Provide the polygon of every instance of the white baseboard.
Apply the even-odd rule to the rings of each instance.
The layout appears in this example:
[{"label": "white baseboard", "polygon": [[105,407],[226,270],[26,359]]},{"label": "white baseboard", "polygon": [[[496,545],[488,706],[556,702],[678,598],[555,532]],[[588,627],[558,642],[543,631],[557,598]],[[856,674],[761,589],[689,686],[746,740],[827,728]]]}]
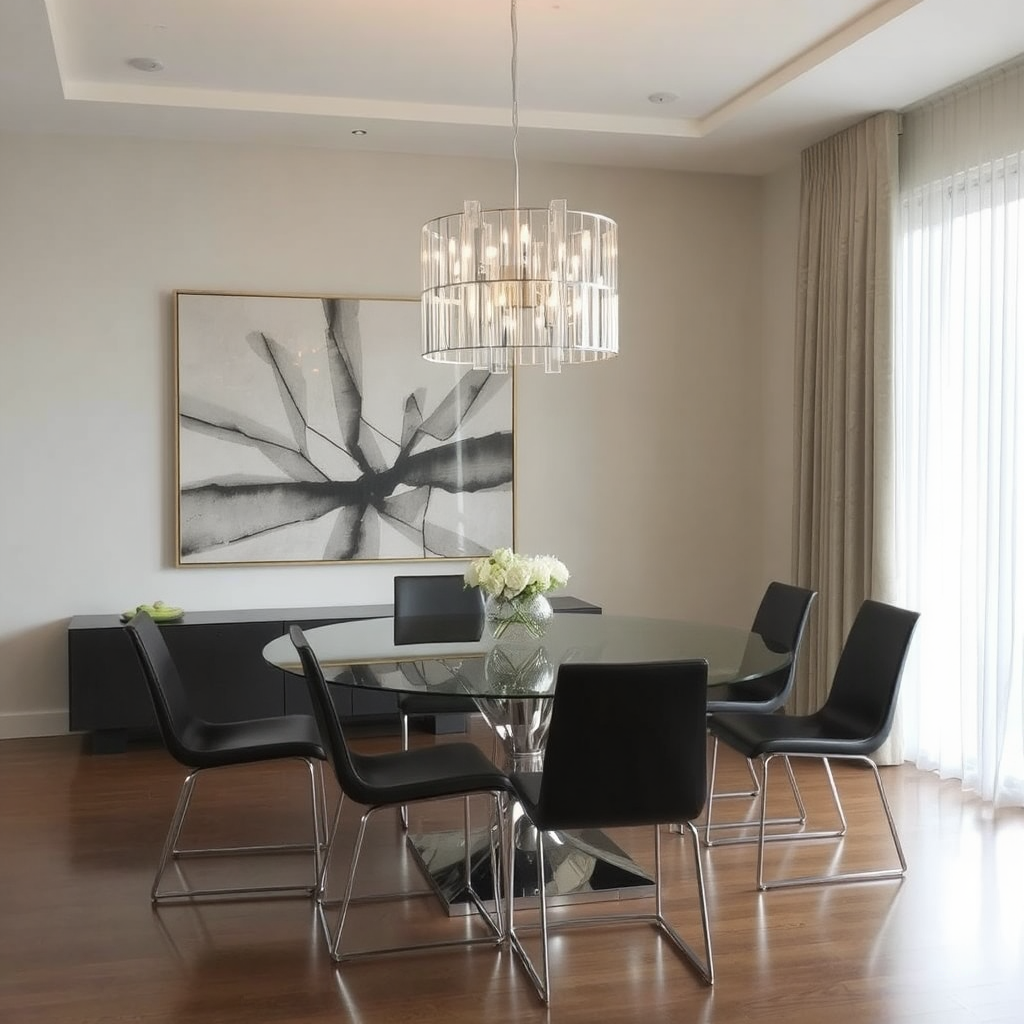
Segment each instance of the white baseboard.
[{"label": "white baseboard", "polygon": [[68,735],[68,710],[47,711],[0,713],[0,739],[8,739]]}]

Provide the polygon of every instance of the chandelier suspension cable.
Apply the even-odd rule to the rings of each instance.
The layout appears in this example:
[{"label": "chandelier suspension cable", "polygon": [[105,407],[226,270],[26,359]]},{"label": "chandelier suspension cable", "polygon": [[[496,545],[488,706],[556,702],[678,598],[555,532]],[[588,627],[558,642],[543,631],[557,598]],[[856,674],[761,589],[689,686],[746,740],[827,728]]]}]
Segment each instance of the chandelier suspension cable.
[{"label": "chandelier suspension cable", "polygon": [[519,119],[518,114],[518,39],[517,10],[518,0],[511,0],[510,14],[512,47],[511,52],[512,143],[514,171],[514,208],[518,210],[520,205],[520,180],[518,146]]}]

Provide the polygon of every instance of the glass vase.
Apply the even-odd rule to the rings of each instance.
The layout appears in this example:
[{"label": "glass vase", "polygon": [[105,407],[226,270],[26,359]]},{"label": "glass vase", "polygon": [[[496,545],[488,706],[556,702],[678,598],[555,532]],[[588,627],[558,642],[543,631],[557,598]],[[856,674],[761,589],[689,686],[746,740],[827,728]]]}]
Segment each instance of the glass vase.
[{"label": "glass vase", "polygon": [[507,598],[488,595],[485,602],[485,615],[488,628],[494,638],[499,639],[504,636],[513,637],[517,635],[540,638],[544,635],[553,615],[553,610],[550,603],[544,594],[539,593],[529,596],[520,596]]}]

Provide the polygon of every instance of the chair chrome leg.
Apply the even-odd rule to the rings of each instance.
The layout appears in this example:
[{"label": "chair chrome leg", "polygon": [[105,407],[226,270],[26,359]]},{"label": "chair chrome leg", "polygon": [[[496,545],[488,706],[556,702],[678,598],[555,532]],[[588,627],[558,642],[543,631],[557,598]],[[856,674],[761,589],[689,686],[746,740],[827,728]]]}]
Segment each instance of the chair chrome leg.
[{"label": "chair chrome leg", "polygon": [[470,798],[467,794],[463,800],[463,832],[464,836],[463,869],[465,883],[467,890],[472,889],[471,813]]},{"label": "chair chrome leg", "polygon": [[870,758],[866,758],[875,778],[876,786],[889,827],[891,836],[901,867],[900,875],[905,875],[907,868],[907,862],[888,800],[883,787],[880,774],[877,766]]},{"label": "chair chrome leg", "polygon": [[704,947],[704,957],[703,961],[692,947],[664,917],[662,907],[661,838],[659,827],[655,826],[655,923],[683,956],[697,971],[703,980],[711,986],[714,981],[713,958],[703,868],[700,852],[700,838],[698,830],[691,822],[686,822],[693,852]]},{"label": "chair chrome leg", "polygon": [[[208,769],[197,769],[189,773],[182,785],[177,806],[169,828],[149,897],[153,903],[194,898],[269,895],[312,895],[315,891],[321,868],[322,849],[326,846],[326,833],[322,835],[320,811],[326,809],[326,796],[324,791],[322,762],[301,758],[309,773],[313,832],[313,842],[224,847],[192,848],[183,849],[177,846],[200,773]],[[312,884],[304,884],[203,888],[188,888],[182,878],[182,888],[175,890],[161,890],[160,883],[170,862],[193,858],[275,854],[286,852],[307,852],[312,852],[314,861],[314,880]]]},{"label": "chair chrome leg", "polygon": [[[569,927],[600,923],[609,924],[627,921],[645,921],[652,924],[671,941],[678,951],[708,985],[713,984],[714,973],[709,920],[700,847],[699,832],[692,822],[687,822],[694,859],[704,946],[704,960],[666,919],[663,912],[660,826],[655,826],[655,876],[654,913],[607,915],[568,919],[549,926],[546,893],[543,883],[544,873],[544,849],[543,832],[537,829],[537,868],[539,880],[541,950],[542,964],[539,973],[526,951],[514,926],[513,911],[509,910],[509,937],[511,948],[525,970],[544,1005],[550,1004],[550,977],[548,953],[549,932],[555,927]],[[509,861],[510,893],[514,859],[510,852]]]},{"label": "chair chrome leg", "polygon": [[506,935],[510,946],[515,953],[514,926],[515,860],[515,846],[516,820],[522,813],[519,804],[511,798],[505,802],[504,830],[504,858],[506,906]]},{"label": "chair chrome leg", "polygon": [[540,900],[541,937],[543,987],[542,998],[545,1004],[549,1004],[550,998],[549,943],[548,928],[548,909],[545,879],[546,875],[545,858],[545,847],[543,833],[539,828],[536,832],[537,838],[537,858]]},{"label": "chair chrome leg", "polygon": [[329,840],[328,831],[330,819],[328,813],[325,779],[324,764],[323,760],[318,760],[316,764],[318,777],[317,781],[320,801],[320,821],[321,829],[317,833],[317,840],[321,847],[321,857],[326,850]]},{"label": "chair chrome leg", "polygon": [[176,895],[186,896],[188,893],[160,893],[159,884],[166,868],[169,859],[177,854],[177,843],[189,804],[199,770],[195,770],[187,775],[179,792],[179,797],[173,817],[166,836],[158,866],[151,889],[151,902],[155,903],[162,899],[171,898]]},{"label": "chair chrome leg", "polygon": [[505,878],[504,859],[508,849],[505,836],[505,799],[503,795],[495,793],[494,798],[495,825],[497,832],[497,843],[492,845],[490,851],[490,866],[496,914],[502,943],[506,942],[508,935],[508,920],[505,905],[506,898],[511,904],[511,897],[507,888],[503,889]]},{"label": "chair chrome leg", "polygon": [[[501,850],[496,850],[492,843],[489,852],[491,863],[492,877],[495,881],[495,914],[492,914],[474,888],[472,878],[472,865],[470,797],[466,796],[464,800],[464,875],[466,891],[480,916],[488,926],[498,943],[505,942],[505,924],[497,881],[500,877],[500,868],[496,867],[495,857],[500,856]],[[499,844],[503,836],[498,819]]]},{"label": "chair chrome leg", "polygon": [[768,765],[771,758],[762,757],[762,766],[763,781],[760,799],[760,821],[758,835],[757,860],[757,886],[762,892],[765,888],[763,881],[763,871],[767,805],[768,787]]},{"label": "chair chrome leg", "polygon": [[705,979],[710,986],[714,981],[714,967],[712,950],[710,921],[707,904],[706,889],[698,834],[696,828],[691,824],[691,845],[693,853],[696,877],[698,888],[699,906],[704,937],[705,961],[706,968],[704,974]]},{"label": "chair chrome leg", "polygon": [[[757,827],[757,821],[739,820],[712,823],[714,799],[748,796],[755,797],[760,796],[762,786],[755,773],[751,759],[745,758],[748,770],[757,785],[754,793],[733,792],[721,794],[716,794],[714,789],[717,767],[719,740],[714,737],[704,824],[703,829],[703,844],[709,848],[714,846],[758,842],[758,835],[737,836],[715,839],[711,838],[712,829],[720,830],[737,829],[749,829]],[[807,817],[806,809],[788,758],[784,758],[789,782],[797,808],[797,814],[793,816],[776,817],[768,820],[766,824],[771,826],[784,825],[805,825]],[[682,833],[682,826],[678,826],[675,830]]]},{"label": "chair chrome leg", "polygon": [[[757,883],[760,891],[817,884],[834,884],[850,882],[895,879],[905,877],[907,864],[877,766],[869,757],[862,755],[831,755],[825,758],[818,755],[789,754],[789,756],[815,757],[823,761],[827,778],[841,825],[839,830],[828,832],[797,833],[785,836],[776,835],[764,837],[762,826],[758,852]],[[834,759],[863,762],[871,769],[893,842],[900,864],[900,868],[844,872],[836,874],[798,877],[765,881],[763,873],[763,861],[764,841],[777,839],[840,838],[847,833],[847,823],[838,794],[830,763]],[[764,757],[765,777],[765,790],[767,790],[767,762],[777,754]],[[762,804],[762,822],[765,809]]]},{"label": "chair chrome leg", "polygon": [[[769,764],[776,757],[782,757],[787,771],[787,775],[795,794],[799,793],[790,759],[796,754],[769,754],[762,756],[762,791],[760,807],[760,823],[758,833],[757,886],[760,891],[780,886],[774,883],[765,883],[763,875],[764,853],[764,843],[790,840],[843,838],[847,830],[847,823],[827,758],[823,759],[825,771],[840,824],[838,829],[828,830],[775,833],[767,834],[766,825],[774,824],[772,820],[766,818]],[[798,797],[801,812],[806,814],[802,800]]]},{"label": "chair chrome leg", "polygon": [[330,830],[326,835],[327,839],[327,848],[323,857],[321,867],[321,875],[315,896],[318,904],[323,905],[326,901],[326,895],[329,882],[329,872],[334,850],[343,807],[345,800],[344,792],[340,792]]},{"label": "chair chrome leg", "polygon": [[[407,751],[409,748],[409,716],[401,712],[400,714],[401,751]],[[402,804],[399,809],[399,814],[401,826],[404,831],[408,831],[408,805]]]},{"label": "chair chrome leg", "polygon": [[[840,835],[845,835],[848,827],[844,811],[840,801],[829,759],[826,757],[822,759],[824,763],[824,768],[829,785],[834,805],[840,821]],[[785,763],[789,764],[788,757]]]},{"label": "chair chrome leg", "polygon": [[518,806],[514,800],[510,799],[505,804],[505,834],[504,838],[506,843],[504,860],[505,876],[505,891],[507,895],[506,914],[506,933],[510,939],[513,927],[515,881],[514,872],[515,854],[514,843],[516,810]]},{"label": "chair chrome leg", "polygon": [[515,832],[514,821],[510,821],[508,832],[507,872],[509,881],[508,893],[508,938],[510,947],[532,983],[539,998],[545,1005],[549,1004],[548,926],[546,893],[544,883],[545,869],[543,834],[540,829],[535,830],[537,841],[536,849],[539,904],[540,909],[541,957],[542,967],[539,973],[516,931],[514,923],[514,865],[515,859],[514,840]]},{"label": "chair chrome leg", "polygon": [[[704,836],[704,843],[708,846],[712,845],[710,837],[712,825],[713,804],[715,793],[715,784],[717,772],[719,741],[716,735],[713,740],[711,763],[708,780],[708,793],[705,811]],[[682,832],[682,824],[677,827]]]},{"label": "chair chrome leg", "polygon": [[[317,892],[317,913],[330,955],[335,964],[357,959],[417,950],[481,944],[499,945],[504,939],[503,912],[499,902],[497,920],[490,912],[472,886],[472,878],[467,876],[467,890],[471,900],[488,927],[490,934],[408,944],[400,944],[352,950],[342,950],[342,941],[349,910],[353,905],[370,902],[382,902],[419,896],[436,897],[435,888],[356,895],[355,882],[366,831],[370,818],[375,812],[391,805],[378,805],[367,808],[361,818],[353,845],[352,856],[341,900],[329,900],[327,896],[330,868],[336,848],[343,800],[339,799],[327,853],[324,859],[320,883]],[[338,914],[333,925],[329,919],[328,910],[339,906]],[[467,837],[470,831],[468,805],[465,810]],[[499,809],[499,800],[495,795],[495,807]],[[499,832],[499,841],[504,842],[503,834]],[[503,865],[499,865],[498,872],[504,870]],[[466,865],[471,865],[468,855]]]},{"label": "chair chrome leg", "polygon": [[329,952],[334,961],[338,962],[343,959],[340,949],[344,926],[348,911],[351,903],[356,873],[367,823],[373,812],[371,807],[362,815],[353,848],[352,859],[335,931],[333,935],[328,931]]},{"label": "chair chrome leg", "polygon": [[[781,823],[793,823],[806,824],[807,814],[800,790],[795,778],[791,761],[788,756],[784,756],[783,760],[792,793],[797,804],[798,814],[795,819],[788,819]],[[842,814],[842,809],[838,802],[838,798],[833,784],[833,793],[840,816],[843,820],[843,827],[845,831],[845,819]]]},{"label": "chair chrome leg", "polygon": [[312,759],[303,759],[307,766],[310,778],[311,808],[314,840],[312,844],[313,860],[313,882],[309,889],[310,894],[314,894],[319,883],[321,871],[321,858],[322,854],[321,837],[321,800],[325,798],[323,790],[323,777],[314,764]]},{"label": "chair chrome leg", "polygon": [[752,799],[756,797],[760,790],[760,781],[753,767],[753,761],[749,758],[745,758],[745,762],[748,774],[750,778],[752,788],[748,790],[740,790],[723,792],[719,792],[714,795],[719,799],[742,798]]}]

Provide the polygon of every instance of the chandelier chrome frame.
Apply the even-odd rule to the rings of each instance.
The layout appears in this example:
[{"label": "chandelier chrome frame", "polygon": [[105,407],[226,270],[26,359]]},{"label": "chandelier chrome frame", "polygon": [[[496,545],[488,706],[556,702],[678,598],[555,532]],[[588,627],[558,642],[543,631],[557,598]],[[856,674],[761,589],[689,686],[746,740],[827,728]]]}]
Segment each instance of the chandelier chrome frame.
[{"label": "chandelier chrome frame", "polygon": [[517,0],[511,0],[512,58],[511,62],[514,181],[514,206],[506,209],[482,209],[478,201],[466,201],[462,214],[448,214],[425,223],[421,233],[422,294],[421,317],[424,359],[437,362],[465,363],[497,373],[507,372],[512,365],[543,365],[547,372],[560,372],[562,365],[602,360],[618,355],[618,247],[616,222],[603,215],[567,209],[566,200],[553,200],[546,209],[519,207]]}]

